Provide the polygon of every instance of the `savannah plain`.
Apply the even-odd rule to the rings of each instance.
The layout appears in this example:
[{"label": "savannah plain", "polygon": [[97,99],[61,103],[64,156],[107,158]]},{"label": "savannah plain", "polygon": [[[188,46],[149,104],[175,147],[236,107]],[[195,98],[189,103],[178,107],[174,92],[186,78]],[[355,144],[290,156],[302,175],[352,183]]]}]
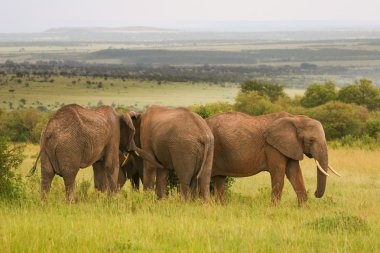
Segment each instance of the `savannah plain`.
[{"label": "savannah plain", "polygon": [[[275,207],[270,200],[271,185],[269,173],[261,173],[252,177],[237,179],[228,192],[226,202],[221,204],[214,199],[206,205],[199,200],[184,202],[176,191],[172,191],[167,200],[157,200],[153,192],[133,191],[129,181],[120,192],[111,198],[94,190],[92,168],[81,169],[76,179],[76,194],[79,199],[78,203],[69,205],[65,201],[63,180],[56,175],[48,201],[40,201],[40,168],[33,177],[26,177],[37,156],[40,146],[36,144],[25,143],[24,160],[16,172],[20,174],[27,194],[25,199],[14,201],[0,200],[0,252],[7,252],[380,252],[380,217],[379,213],[380,199],[380,149],[352,148],[329,145],[329,163],[343,175],[339,178],[331,174],[327,180],[326,192],[323,198],[317,200],[313,195],[316,185],[316,170],[314,161],[305,156],[301,164],[309,199],[304,207],[298,208],[296,195],[286,179],[281,203]],[[37,79],[28,81],[23,77],[20,82],[6,74],[7,84],[0,85],[0,108],[7,111],[17,109],[20,105],[24,108],[43,106],[50,111],[57,110],[62,104],[77,103],[88,107],[103,104],[142,110],[152,104],[171,106],[187,106],[211,103],[219,101],[233,103],[239,91],[239,83],[226,83],[222,86],[206,82],[164,82],[159,84],[155,81],[112,78],[73,76],[68,77],[54,76],[45,81]],[[1,59],[27,60],[45,50],[38,47],[29,48],[23,44],[20,49],[0,47]],[[376,67],[378,59],[359,59],[338,62],[350,66],[359,64],[363,68]],[[71,50],[81,50],[68,46],[50,47],[45,51],[64,55]],[[324,80],[330,77],[341,80],[352,76],[331,75],[325,76],[307,76],[312,80]],[[303,94],[304,88],[293,89],[289,84],[285,90],[291,97]],[[236,45],[218,45],[220,50],[236,50]],[[292,78],[303,80],[301,75],[286,78],[290,84]],[[111,46],[99,44],[100,50]],[[115,59],[102,59],[109,63]],[[291,63],[299,65],[303,61]],[[339,65],[336,60],[333,65]]]}]

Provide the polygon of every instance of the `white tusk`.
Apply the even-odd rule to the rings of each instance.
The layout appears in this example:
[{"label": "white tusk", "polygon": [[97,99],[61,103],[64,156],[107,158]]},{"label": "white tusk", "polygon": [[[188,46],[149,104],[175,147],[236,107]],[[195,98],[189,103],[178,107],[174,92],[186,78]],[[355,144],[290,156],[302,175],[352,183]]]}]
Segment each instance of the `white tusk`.
[{"label": "white tusk", "polygon": [[315,160],[317,167],[324,175],[329,176],[329,174],[324,171],[320,165],[318,161],[318,160],[315,159]]},{"label": "white tusk", "polygon": [[129,157],[129,153],[128,152],[126,156],[123,152],[124,159],[125,158],[121,166],[122,167],[124,167],[127,162]]},{"label": "white tusk", "polygon": [[135,149],[134,153],[139,157],[140,157],[140,155]]},{"label": "white tusk", "polygon": [[329,165],[328,164],[328,168],[335,174],[340,177],[341,177],[341,174],[340,174],[334,169]]}]

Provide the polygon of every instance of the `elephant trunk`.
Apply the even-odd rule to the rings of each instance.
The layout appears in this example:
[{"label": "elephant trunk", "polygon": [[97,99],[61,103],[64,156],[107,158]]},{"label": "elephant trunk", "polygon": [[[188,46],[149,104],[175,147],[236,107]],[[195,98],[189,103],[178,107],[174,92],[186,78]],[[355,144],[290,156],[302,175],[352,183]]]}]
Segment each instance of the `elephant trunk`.
[{"label": "elephant trunk", "polygon": [[[322,172],[317,168],[317,188],[314,195],[318,198],[321,198],[324,194],[326,186],[327,175]],[[327,173],[328,169],[328,158],[327,147],[324,147],[321,152],[313,156],[319,163],[322,169]]]},{"label": "elephant trunk", "polygon": [[156,166],[157,168],[162,169],[164,168],[156,159],[155,157],[148,152],[147,152],[140,148],[136,146],[134,141],[133,141],[131,150],[128,152],[134,152],[137,156],[142,158],[143,159]]}]

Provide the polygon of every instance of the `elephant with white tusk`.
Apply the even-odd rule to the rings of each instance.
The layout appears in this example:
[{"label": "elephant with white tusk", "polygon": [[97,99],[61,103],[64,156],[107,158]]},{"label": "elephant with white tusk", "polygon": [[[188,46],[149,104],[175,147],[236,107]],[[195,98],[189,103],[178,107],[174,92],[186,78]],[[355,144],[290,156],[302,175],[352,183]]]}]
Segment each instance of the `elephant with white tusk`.
[{"label": "elephant with white tusk", "polygon": [[303,159],[303,154],[316,160],[317,168],[317,188],[314,195],[318,198],[322,197],[325,191],[329,167],[333,173],[339,175],[328,163],[328,153],[324,130],[320,122],[305,116],[297,116],[284,112],[254,117],[238,112],[220,113],[206,120],[214,136],[215,142],[212,176],[219,199],[222,199],[224,192],[224,180],[226,176],[235,177],[245,177],[254,175],[262,171],[267,171],[271,174],[272,190],[272,201],[277,204],[281,199],[285,175],[289,180],[297,194],[299,206],[308,200],[299,161]]}]

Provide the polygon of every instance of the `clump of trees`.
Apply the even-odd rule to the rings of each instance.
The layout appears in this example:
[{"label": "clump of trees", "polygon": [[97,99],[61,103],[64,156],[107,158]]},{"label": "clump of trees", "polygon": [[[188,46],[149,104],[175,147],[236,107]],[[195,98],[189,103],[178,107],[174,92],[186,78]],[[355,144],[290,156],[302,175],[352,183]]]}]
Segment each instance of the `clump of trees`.
[{"label": "clump of trees", "polygon": [[[242,83],[240,92],[236,98],[234,104],[227,105],[219,108],[218,112],[234,110],[244,112],[251,115],[259,115],[282,111],[286,111],[295,114],[301,114],[309,116],[318,120],[323,124],[325,131],[327,140],[343,143],[346,145],[352,145],[360,143],[364,141],[371,146],[380,147],[380,89],[374,86],[370,80],[362,79],[338,89],[333,82],[329,81],[322,83],[314,83],[309,86],[302,97],[291,98],[286,95],[282,86],[272,81],[260,80],[249,80]],[[216,104],[208,104],[200,106],[193,106],[192,110],[200,114],[206,118],[214,114]]]}]

